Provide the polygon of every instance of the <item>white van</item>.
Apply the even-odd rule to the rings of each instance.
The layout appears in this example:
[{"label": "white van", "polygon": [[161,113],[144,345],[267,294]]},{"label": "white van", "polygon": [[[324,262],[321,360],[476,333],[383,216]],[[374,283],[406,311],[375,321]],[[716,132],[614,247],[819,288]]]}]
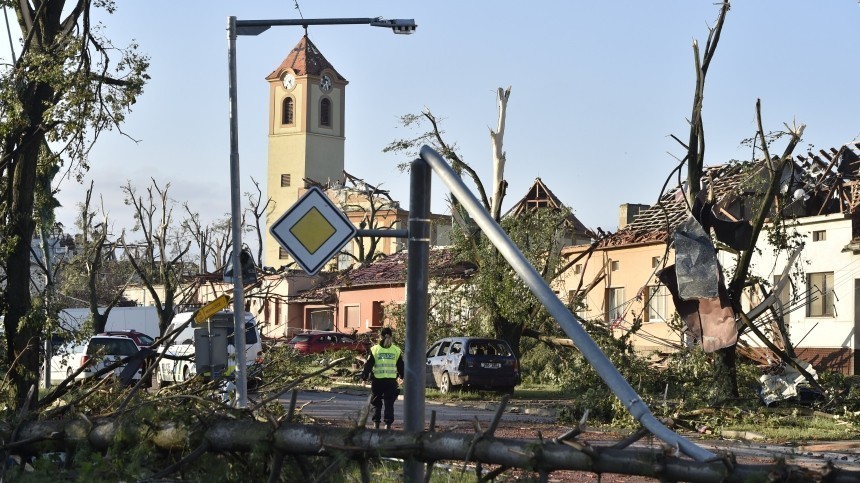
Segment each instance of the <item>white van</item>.
[{"label": "white van", "polygon": [[[173,383],[186,381],[196,374],[196,367],[193,357],[195,352],[194,339],[194,330],[202,327],[206,324],[197,324],[192,321],[178,334],[171,345],[167,347],[163,345],[159,346],[159,351],[171,356],[182,358],[177,360],[162,358],[156,373],[156,383],[159,387]],[[255,318],[249,313],[245,311],[245,338],[246,348],[245,353],[248,370],[247,374],[258,374],[262,359],[262,347],[260,334]],[[169,334],[194,316],[194,312],[183,312],[175,315],[165,334]],[[221,311],[212,316],[212,320],[218,320],[228,322],[232,325],[234,319],[232,311]],[[235,345],[232,331],[228,337],[228,352],[233,359],[235,353]]]}]

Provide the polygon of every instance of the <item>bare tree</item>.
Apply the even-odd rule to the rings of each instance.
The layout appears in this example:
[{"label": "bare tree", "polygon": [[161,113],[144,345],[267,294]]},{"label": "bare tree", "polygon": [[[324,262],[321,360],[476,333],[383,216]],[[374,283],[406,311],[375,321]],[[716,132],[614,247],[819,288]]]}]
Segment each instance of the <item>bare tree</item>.
[{"label": "bare tree", "polygon": [[257,261],[261,264],[263,257],[263,241],[264,219],[276,207],[274,202],[270,197],[262,204],[263,192],[258,181],[252,177],[251,179],[256,191],[255,193],[248,192],[246,195],[249,207],[245,211],[252,215],[253,221],[253,225],[247,226],[246,229],[255,234],[258,250]]},{"label": "bare tree", "polygon": [[[98,224],[94,224],[96,213],[90,211],[93,189],[93,182],[87,191],[84,203],[80,206],[79,221],[79,227],[81,231],[80,255],[79,260],[86,278],[87,290],[87,299],[93,323],[93,329],[96,334],[104,331],[107,323],[110,312],[123,298],[123,292],[129,280],[127,276],[121,275],[125,282],[120,284],[116,278],[100,283],[105,277],[106,266],[105,262],[113,257],[114,244],[108,240],[109,230],[109,218],[102,205],[101,214],[101,220]],[[114,269],[119,268],[114,259],[112,264]],[[103,313],[99,311],[101,305],[105,305]]]},{"label": "bare tree", "polygon": [[[128,258],[141,282],[149,293],[155,303],[159,317],[159,330],[162,335],[173,317],[176,301],[187,299],[194,293],[195,286],[182,283],[187,268],[184,261],[192,242],[184,242],[172,236],[172,227],[173,202],[168,195],[170,184],[161,189],[153,178],[143,197],[139,195],[129,181],[123,188],[126,203],[134,209],[135,226],[133,231],[141,231],[142,241],[135,246],[128,242],[124,232],[121,240]],[[157,288],[163,289],[163,295]]]}]

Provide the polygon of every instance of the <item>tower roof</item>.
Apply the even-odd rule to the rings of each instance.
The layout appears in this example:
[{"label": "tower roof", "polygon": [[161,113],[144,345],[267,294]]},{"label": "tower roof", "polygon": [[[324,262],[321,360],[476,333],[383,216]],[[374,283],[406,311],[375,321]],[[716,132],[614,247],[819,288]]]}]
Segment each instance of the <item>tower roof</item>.
[{"label": "tower roof", "polygon": [[329,63],[319,50],[305,34],[276,69],[266,77],[266,80],[272,80],[280,78],[284,70],[291,69],[295,72],[297,76],[312,75],[319,76],[324,69],[332,70],[339,81],[346,82],[346,79],[335,70],[331,63]]}]

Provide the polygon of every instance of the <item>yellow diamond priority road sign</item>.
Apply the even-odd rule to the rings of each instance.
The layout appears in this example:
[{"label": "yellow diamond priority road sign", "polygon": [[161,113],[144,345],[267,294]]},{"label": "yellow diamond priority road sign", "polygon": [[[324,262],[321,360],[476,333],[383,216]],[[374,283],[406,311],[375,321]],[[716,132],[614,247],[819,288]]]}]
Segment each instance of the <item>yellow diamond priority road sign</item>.
[{"label": "yellow diamond priority road sign", "polygon": [[354,237],[357,231],[355,227],[341,210],[317,187],[312,187],[283,215],[270,227],[270,233],[293,257],[307,273],[314,275]]}]

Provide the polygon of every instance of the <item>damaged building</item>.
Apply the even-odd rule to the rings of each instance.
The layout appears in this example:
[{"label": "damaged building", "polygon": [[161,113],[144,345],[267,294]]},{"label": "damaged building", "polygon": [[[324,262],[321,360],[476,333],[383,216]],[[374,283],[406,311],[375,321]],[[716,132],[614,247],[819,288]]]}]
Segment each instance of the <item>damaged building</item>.
[{"label": "damaged building", "polygon": [[[854,375],[860,368],[860,361],[855,356],[860,319],[855,302],[860,290],[860,142],[792,157],[781,174],[779,199],[774,205],[774,213],[780,213],[789,238],[783,242],[803,244],[794,263],[787,267],[791,250],[775,251],[771,242],[775,217],[769,218],[758,239],[749,276],[758,282],[745,288],[743,299],[744,311],[756,310],[755,323],[778,348],[791,347],[797,356],[819,370],[827,369]],[[691,319],[670,284],[665,283],[667,270],[675,269],[677,240],[690,234],[685,224],[693,212],[715,242],[718,264],[730,279],[738,248],[749,234],[748,220],[759,202],[768,177],[764,161],[752,163],[734,163],[704,168],[700,201],[691,207],[683,195],[684,185],[663,193],[653,206],[623,205],[618,232],[601,237],[596,243],[566,247],[562,254],[572,263],[564,279],[564,292],[579,318],[604,322],[620,335],[634,330],[632,341],[636,350],[644,354],[663,353],[708,341],[708,319],[737,325],[738,320],[724,320],[731,311],[716,292],[702,326],[696,327],[699,314]],[[739,352],[764,364],[779,360],[758,338],[745,334],[737,341]],[[712,336],[711,349],[735,343]],[[790,339],[782,342],[780,326],[784,326]],[[695,267],[705,264],[699,259],[682,265]],[[779,293],[766,298],[775,288]]]}]

